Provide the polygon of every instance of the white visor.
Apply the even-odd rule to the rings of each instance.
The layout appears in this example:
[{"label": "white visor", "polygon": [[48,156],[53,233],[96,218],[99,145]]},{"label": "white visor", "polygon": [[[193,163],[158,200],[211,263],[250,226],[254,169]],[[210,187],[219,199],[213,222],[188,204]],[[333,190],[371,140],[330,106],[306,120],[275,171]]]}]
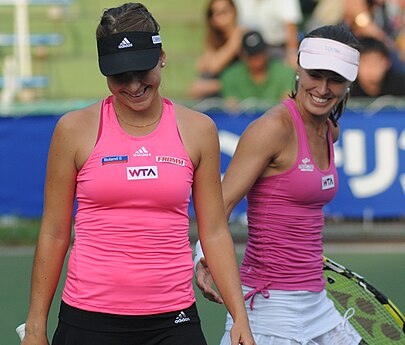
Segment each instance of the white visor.
[{"label": "white visor", "polygon": [[335,72],[352,82],[356,79],[357,75],[360,55],[359,51],[345,44],[334,40],[322,38],[309,37],[302,40],[299,49],[299,65],[305,69],[329,70]]}]

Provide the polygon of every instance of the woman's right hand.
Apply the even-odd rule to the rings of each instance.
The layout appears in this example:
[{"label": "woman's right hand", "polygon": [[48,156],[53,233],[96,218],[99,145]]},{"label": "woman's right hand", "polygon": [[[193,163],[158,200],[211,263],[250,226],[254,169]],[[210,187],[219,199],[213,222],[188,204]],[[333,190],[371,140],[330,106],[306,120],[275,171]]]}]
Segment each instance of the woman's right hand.
[{"label": "woman's right hand", "polygon": [[211,301],[221,304],[223,304],[223,301],[219,294],[214,290],[213,285],[213,280],[208,268],[206,261],[204,257],[202,257],[196,266],[196,284],[201,291],[204,297]]}]

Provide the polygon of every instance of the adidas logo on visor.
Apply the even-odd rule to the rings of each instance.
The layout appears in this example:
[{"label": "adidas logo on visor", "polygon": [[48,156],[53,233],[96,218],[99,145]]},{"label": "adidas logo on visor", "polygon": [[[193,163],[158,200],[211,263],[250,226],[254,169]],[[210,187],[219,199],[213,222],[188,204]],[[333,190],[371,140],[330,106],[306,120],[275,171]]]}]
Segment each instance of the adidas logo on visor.
[{"label": "adidas logo on visor", "polygon": [[118,47],[119,49],[128,48],[132,47],[134,45],[125,37],[121,42]]}]

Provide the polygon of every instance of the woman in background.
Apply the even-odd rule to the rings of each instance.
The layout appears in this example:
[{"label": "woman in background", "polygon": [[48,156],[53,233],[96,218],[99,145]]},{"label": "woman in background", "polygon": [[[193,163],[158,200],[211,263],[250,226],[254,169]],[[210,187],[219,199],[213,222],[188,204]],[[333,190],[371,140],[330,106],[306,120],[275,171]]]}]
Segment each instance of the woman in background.
[{"label": "woman in background", "polygon": [[198,77],[191,86],[190,92],[190,96],[197,99],[200,99],[209,97],[220,96],[220,88],[219,77],[224,70],[231,64],[239,59],[241,51],[243,34],[245,30],[238,24],[237,15],[237,11],[233,0],[211,0],[208,5],[206,15],[206,36],[203,54],[198,58],[196,66]]},{"label": "woman in background", "polygon": [[[357,345],[362,339],[347,320],[354,314],[351,308],[342,317],[326,294],[323,273],[323,251],[322,234],[324,222],[323,206],[332,200],[338,188],[338,178],[334,160],[333,144],[339,137],[339,121],[350,93],[350,86],[357,76],[359,60],[358,41],[346,27],[333,25],[320,27],[307,34],[299,46],[295,91],[289,97],[250,124],[241,137],[234,155],[224,176],[223,191],[226,214],[228,219],[234,207],[247,195],[248,207],[248,240],[240,272],[250,324],[257,345],[297,345],[302,344],[335,345]],[[211,269],[210,263],[199,259],[201,251],[195,259],[197,266],[197,284],[206,297],[217,302],[223,302],[213,289],[207,267]],[[225,334],[220,345],[231,344],[230,335],[232,320],[228,314]]]}]

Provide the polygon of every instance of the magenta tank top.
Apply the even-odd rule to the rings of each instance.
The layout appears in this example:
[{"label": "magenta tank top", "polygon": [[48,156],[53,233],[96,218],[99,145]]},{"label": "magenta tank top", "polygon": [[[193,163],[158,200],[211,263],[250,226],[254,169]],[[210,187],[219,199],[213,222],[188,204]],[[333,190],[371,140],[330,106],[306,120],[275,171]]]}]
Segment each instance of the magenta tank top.
[{"label": "magenta tank top", "polygon": [[338,184],[337,174],[334,159],[332,134],[328,124],[329,157],[330,165],[327,170],[320,170],[314,161],[310,151],[303,120],[293,100],[288,99],[283,102],[287,107],[295,125],[298,141],[298,154],[294,165],[288,170],[277,175],[258,179],[247,195],[248,207],[248,229],[249,233],[247,246],[241,268],[241,276],[242,284],[253,288],[252,292],[245,296],[246,300],[259,292],[268,297],[268,289],[275,290],[301,290],[318,292],[324,289],[322,247],[322,232],[324,221],[323,206],[333,198],[337,190]]},{"label": "magenta tank top", "polygon": [[99,137],[92,153],[77,176],[77,194],[78,207],[75,219],[75,241],[69,258],[67,278],[63,294],[64,302],[74,307],[89,311],[127,315],[143,315],[170,312],[188,307],[195,301],[192,283],[193,275],[192,252],[188,236],[189,224],[188,211],[194,168],[184,147],[177,128],[174,106],[169,100],[163,99],[163,113],[157,128],[146,136],[136,137],[129,135],[119,126],[113,106],[113,97],[109,96],[102,102]]}]

